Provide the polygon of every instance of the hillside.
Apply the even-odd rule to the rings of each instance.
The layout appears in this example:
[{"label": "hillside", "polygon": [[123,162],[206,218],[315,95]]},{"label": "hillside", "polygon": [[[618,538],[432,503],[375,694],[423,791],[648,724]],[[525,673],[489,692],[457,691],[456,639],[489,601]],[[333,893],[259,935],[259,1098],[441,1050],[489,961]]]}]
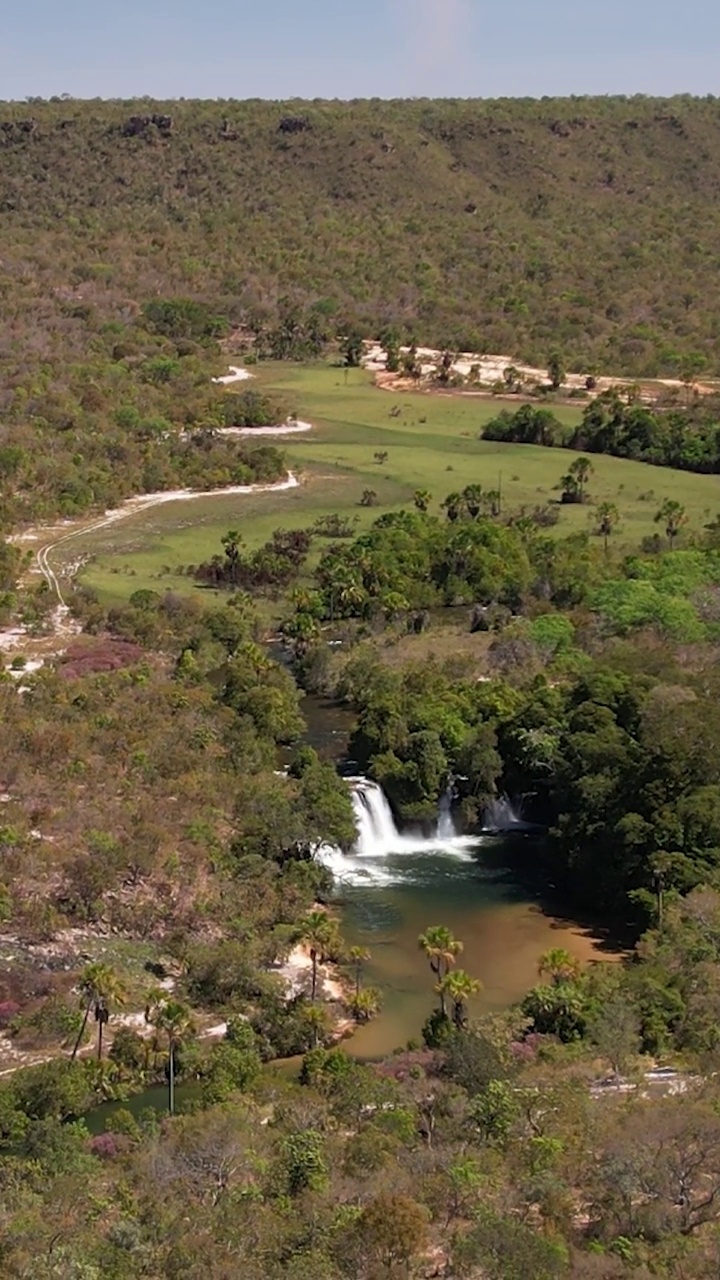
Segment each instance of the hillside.
[{"label": "hillside", "polygon": [[181,295],[207,299],[232,323],[275,318],[279,299],[287,296],[332,326],[354,320],[370,331],[387,321],[399,322],[420,341],[515,353],[518,359],[544,363],[549,348],[560,348],[570,368],[594,365],[609,372],[648,376],[677,373],[683,355],[703,353],[708,373],[720,372],[715,350],[720,296],[720,100],[617,99],[356,102],[346,103],[35,101],[0,105],[0,275],[4,320],[0,334],[0,369],[80,356],[107,322],[123,331],[146,299]]}]

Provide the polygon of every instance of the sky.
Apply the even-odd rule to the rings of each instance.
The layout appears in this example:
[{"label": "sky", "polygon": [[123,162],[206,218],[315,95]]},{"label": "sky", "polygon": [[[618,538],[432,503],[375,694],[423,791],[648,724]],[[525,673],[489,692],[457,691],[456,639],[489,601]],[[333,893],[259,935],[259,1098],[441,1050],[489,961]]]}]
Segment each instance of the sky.
[{"label": "sky", "polygon": [[335,98],[428,96],[477,97],[587,94],[720,94],[720,5],[714,0],[540,0],[298,0],[113,0],[29,0],[19,4],[9,1],[0,23],[0,100],[68,94],[72,97]]}]

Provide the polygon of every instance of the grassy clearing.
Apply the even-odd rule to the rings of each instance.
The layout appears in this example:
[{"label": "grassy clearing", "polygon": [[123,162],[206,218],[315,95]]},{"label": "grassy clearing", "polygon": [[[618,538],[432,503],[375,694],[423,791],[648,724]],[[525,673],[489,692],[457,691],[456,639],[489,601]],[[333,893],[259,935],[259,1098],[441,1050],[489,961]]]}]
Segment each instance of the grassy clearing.
[{"label": "grassy clearing", "polygon": [[[558,482],[573,457],[565,451],[481,441],[477,434],[500,407],[493,400],[423,393],[397,395],[376,389],[369,374],[324,366],[304,368],[270,364],[261,368],[259,382],[291,396],[301,416],[316,424],[313,433],[288,439],[285,451],[289,467],[304,476],[299,490],[247,497],[217,497],[160,506],[67,544],[64,556],[93,555],[81,574],[83,582],[95,589],[105,601],[122,601],[140,587],[194,592],[199,590],[179,568],[208,558],[219,549],[221,535],[231,527],[239,528],[248,547],[264,542],[274,528],[308,525],[321,515],[336,511],[357,516],[360,529],[383,512],[408,505],[416,488],[428,489],[433,495],[433,510],[449,492],[472,482],[503,490],[505,509],[531,508],[558,499]],[[720,480],[598,455],[590,487],[593,505],[609,499],[617,504],[622,519],[613,540],[616,547],[630,549],[655,530],[654,515],[664,499],[672,496],[687,506],[691,529],[699,529],[720,507]],[[585,529],[592,521],[592,506],[563,507],[557,534]],[[559,407],[556,415],[569,426],[579,419],[580,409]],[[365,488],[376,490],[378,505],[369,510],[358,505]],[[374,458],[375,451],[388,451],[388,460],[380,466]]]}]

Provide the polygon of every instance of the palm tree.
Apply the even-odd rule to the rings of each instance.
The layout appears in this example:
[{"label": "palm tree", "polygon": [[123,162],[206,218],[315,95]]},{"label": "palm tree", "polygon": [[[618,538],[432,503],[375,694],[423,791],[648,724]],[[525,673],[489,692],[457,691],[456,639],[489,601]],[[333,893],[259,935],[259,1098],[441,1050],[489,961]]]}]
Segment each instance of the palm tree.
[{"label": "palm tree", "polygon": [[557,352],[553,352],[549,357],[548,362],[548,375],[550,379],[553,390],[559,390],[565,379],[565,371],[562,358]]},{"label": "palm tree", "polygon": [[676,500],[667,499],[655,516],[655,523],[664,523],[670,547],[672,549],[674,541],[682,526],[687,523],[688,517],[684,506]]},{"label": "palm tree", "polygon": [[444,1016],[446,1010],[443,980],[455,962],[457,957],[463,949],[463,943],[455,938],[451,931],[445,926],[434,926],[429,928],[418,938],[418,945],[428,959],[432,971],[438,979],[437,987],[440,995],[441,1010]]},{"label": "palm tree", "polygon": [[363,586],[347,565],[342,565],[335,568],[327,588],[330,602],[330,617],[333,622],[336,608],[344,615],[348,613],[352,614],[363,602],[366,594]]},{"label": "palm tree", "polygon": [[296,940],[308,948],[312,967],[311,990],[311,1001],[315,1003],[317,990],[318,963],[323,963],[326,955],[338,945],[338,936],[335,924],[326,912],[316,910],[309,912],[299,923]]},{"label": "palm tree", "polygon": [[415,491],[413,499],[415,507],[421,512],[426,513],[432,500],[432,496],[428,490],[424,489],[419,489]]},{"label": "palm tree", "polygon": [[581,456],[575,460],[569,469],[570,474],[575,478],[578,487],[580,502],[584,502],[585,498],[585,487],[590,476],[594,470],[593,464],[587,457]]},{"label": "palm tree", "polygon": [[461,969],[457,969],[447,973],[436,989],[443,995],[448,996],[453,1004],[452,1018],[457,1028],[461,1029],[465,1026],[467,1019],[467,1001],[482,989],[482,985],[480,981],[471,977],[467,972]]},{"label": "palm tree", "polygon": [[175,1052],[182,1043],[194,1033],[195,1029],[190,1010],[185,1004],[168,996],[163,991],[156,991],[149,995],[145,1011],[145,1021],[156,1029],[156,1034],[166,1039],[168,1051],[168,1104],[169,1114],[174,1115]]},{"label": "palm tree", "polygon": [[581,968],[580,962],[565,949],[557,947],[549,949],[540,956],[538,963],[538,976],[549,978],[553,986],[573,981],[579,976]]},{"label": "palm tree", "polygon": [[452,522],[457,521],[461,514],[463,507],[463,496],[458,492],[453,492],[447,496],[441,505],[445,511],[448,519]]},{"label": "palm tree", "polygon": [[237,580],[237,574],[240,557],[240,546],[242,539],[238,530],[229,530],[221,539],[221,543],[225,551],[227,572],[230,582],[235,583]]},{"label": "palm tree", "polygon": [[367,1022],[379,1012],[382,1004],[382,999],[380,991],[372,986],[357,991],[351,1003],[351,1009],[356,1022]]},{"label": "palm tree", "polygon": [[606,501],[601,503],[597,510],[597,531],[604,539],[604,549],[607,554],[608,548],[608,539],[619,519],[619,513],[615,504]]},{"label": "palm tree", "polygon": [[352,946],[348,953],[348,959],[352,966],[354,971],[355,985],[355,1003],[360,998],[362,972],[363,964],[370,960],[370,952],[360,946]]},{"label": "palm tree", "polygon": [[330,1022],[328,1012],[325,1006],[314,1004],[304,1005],[301,1011],[302,1020],[311,1034],[313,1048],[317,1048],[320,1042],[328,1036],[330,1029]]},{"label": "palm tree", "polygon": [[485,491],[484,496],[485,503],[489,506],[491,516],[496,517],[501,514],[501,508],[502,496],[501,491],[498,487],[497,489],[490,489]]},{"label": "palm tree", "polygon": [[482,487],[478,484],[469,484],[463,491],[462,496],[468,512],[472,519],[476,519],[481,511],[483,502],[483,492]]},{"label": "palm tree", "polygon": [[75,1059],[85,1034],[87,1023],[92,1010],[98,1029],[97,1054],[99,1060],[102,1055],[103,1029],[110,1017],[110,1005],[124,1003],[124,991],[116,974],[110,967],[100,963],[89,963],[82,971],[78,985],[83,997],[84,1013],[82,1023],[70,1057]]},{"label": "palm tree", "polygon": [[594,468],[590,460],[584,456],[575,460],[570,467],[567,474],[561,478],[563,493],[563,502],[585,502],[587,481]]}]

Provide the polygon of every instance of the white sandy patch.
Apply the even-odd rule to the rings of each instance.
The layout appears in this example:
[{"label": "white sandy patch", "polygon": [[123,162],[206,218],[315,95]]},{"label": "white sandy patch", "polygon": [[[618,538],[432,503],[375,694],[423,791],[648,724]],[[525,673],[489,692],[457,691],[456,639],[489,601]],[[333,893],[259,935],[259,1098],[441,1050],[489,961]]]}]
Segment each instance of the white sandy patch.
[{"label": "white sandy patch", "polygon": [[255,376],[245,369],[237,366],[229,366],[229,374],[211,379],[214,384],[225,385],[229,385],[233,383],[245,381]]},{"label": "white sandy patch", "polygon": [[214,1038],[227,1036],[227,1022],[222,1022],[203,1031],[201,1036],[204,1038]]},{"label": "white sandy patch", "polygon": [[[303,945],[298,945],[292,951],[283,965],[278,968],[279,975],[285,983],[289,996],[294,996],[310,989],[312,965],[311,957]],[[344,996],[342,984],[330,975],[327,965],[318,965],[318,986],[325,1000],[332,1002],[343,1002]]]},{"label": "white sandy patch", "polygon": [[39,670],[43,665],[43,660],[39,658],[26,659],[23,668],[10,668],[8,674],[12,677],[18,679],[26,675]]},{"label": "white sandy patch", "polygon": [[25,628],[21,626],[17,626],[6,630],[0,633],[0,651],[13,651],[23,644],[27,637],[27,633]]},{"label": "white sandy patch", "polygon": [[[550,381],[548,369],[524,364],[507,355],[462,352],[455,356],[451,368],[453,373],[466,380],[475,368],[478,380],[473,383],[479,389],[488,389],[504,381],[505,370],[515,368],[521,388],[525,390]],[[603,376],[595,379],[594,393],[637,385],[641,386],[641,399],[651,401],[650,388],[660,386],[681,391],[686,385],[680,380],[671,378],[645,379],[619,378]],[[386,372],[387,358],[385,351],[378,342],[366,342],[362,363],[370,372]],[[416,347],[416,355],[423,377],[432,376],[438,371],[444,352],[426,347]],[[585,373],[566,374],[563,384],[564,390],[586,390],[586,382],[589,375]],[[700,393],[707,394],[717,389],[717,380],[696,380],[693,385]],[[401,355],[407,355],[410,347],[401,347]]]},{"label": "white sandy patch", "polygon": [[145,1018],[144,1012],[133,1012],[113,1015],[111,1026],[116,1028],[121,1027],[130,1028],[139,1031],[149,1032],[150,1028]]},{"label": "white sandy patch", "polygon": [[229,427],[217,429],[216,434],[223,436],[242,436],[246,437],[267,436],[287,436],[293,434],[306,432],[312,430],[313,424],[298,420],[292,420],[280,425],[261,427]]}]

